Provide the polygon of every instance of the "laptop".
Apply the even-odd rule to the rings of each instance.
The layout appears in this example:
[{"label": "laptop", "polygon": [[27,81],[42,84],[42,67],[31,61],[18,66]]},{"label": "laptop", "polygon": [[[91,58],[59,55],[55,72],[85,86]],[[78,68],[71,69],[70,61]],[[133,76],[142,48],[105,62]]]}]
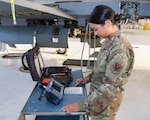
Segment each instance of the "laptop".
[{"label": "laptop", "polygon": [[52,77],[57,81],[65,86],[68,86],[69,84],[72,80],[72,78],[71,69],[66,66],[51,66],[45,67],[43,58],[41,53],[40,50],[39,46],[36,43],[35,47],[29,50],[28,51],[26,55],[26,58],[28,66],[31,76],[33,80],[34,81],[38,81],[36,82],[46,85],[49,81],[51,76]]}]

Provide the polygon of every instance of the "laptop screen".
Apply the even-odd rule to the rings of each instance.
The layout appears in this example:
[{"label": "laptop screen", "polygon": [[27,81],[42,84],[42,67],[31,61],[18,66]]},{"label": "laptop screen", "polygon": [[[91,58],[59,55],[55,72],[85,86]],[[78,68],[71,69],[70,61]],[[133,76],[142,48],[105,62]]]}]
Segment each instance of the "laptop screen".
[{"label": "laptop screen", "polygon": [[38,57],[39,63],[41,71],[43,72],[45,65],[44,67],[44,62],[40,51],[39,50]]},{"label": "laptop screen", "polygon": [[38,55],[34,55],[34,61],[37,73],[39,77],[42,75],[42,74],[39,62]]}]

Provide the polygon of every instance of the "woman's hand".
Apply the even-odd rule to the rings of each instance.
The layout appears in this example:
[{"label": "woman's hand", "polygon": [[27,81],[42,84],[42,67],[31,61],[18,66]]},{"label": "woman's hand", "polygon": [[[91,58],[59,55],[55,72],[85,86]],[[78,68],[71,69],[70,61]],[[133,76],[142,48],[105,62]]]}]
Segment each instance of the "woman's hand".
[{"label": "woman's hand", "polygon": [[80,84],[85,84],[85,82],[84,78],[78,78],[77,80],[76,78],[75,86],[78,86]]},{"label": "woman's hand", "polygon": [[78,112],[79,111],[78,107],[78,103],[72,103],[74,104],[70,104],[63,107],[62,110],[65,112]]}]

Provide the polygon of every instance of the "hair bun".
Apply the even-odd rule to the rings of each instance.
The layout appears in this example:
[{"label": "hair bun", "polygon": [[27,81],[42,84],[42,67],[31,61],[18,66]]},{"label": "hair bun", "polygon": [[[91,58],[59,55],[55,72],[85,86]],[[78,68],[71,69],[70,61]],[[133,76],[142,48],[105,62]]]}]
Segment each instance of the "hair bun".
[{"label": "hair bun", "polygon": [[116,14],[115,17],[115,21],[119,21],[118,22],[122,20],[122,15],[120,14]]}]

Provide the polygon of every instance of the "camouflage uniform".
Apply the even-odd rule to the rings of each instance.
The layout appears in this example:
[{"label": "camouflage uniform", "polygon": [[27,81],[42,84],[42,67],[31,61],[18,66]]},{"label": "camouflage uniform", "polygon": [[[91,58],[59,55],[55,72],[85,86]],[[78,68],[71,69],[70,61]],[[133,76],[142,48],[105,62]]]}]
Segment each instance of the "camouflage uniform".
[{"label": "camouflage uniform", "polygon": [[85,111],[89,112],[92,120],[114,120],[115,118],[116,113],[118,110],[122,100],[122,93],[123,89],[122,86],[126,83],[129,76],[130,76],[134,61],[134,52],[131,45],[123,35],[119,32],[110,38],[106,39],[102,42],[102,46],[99,53],[95,67],[93,70],[93,72],[86,77],[85,78],[86,83],[91,82],[90,93],[87,97],[87,98],[80,102],[79,105],[79,111]]}]

